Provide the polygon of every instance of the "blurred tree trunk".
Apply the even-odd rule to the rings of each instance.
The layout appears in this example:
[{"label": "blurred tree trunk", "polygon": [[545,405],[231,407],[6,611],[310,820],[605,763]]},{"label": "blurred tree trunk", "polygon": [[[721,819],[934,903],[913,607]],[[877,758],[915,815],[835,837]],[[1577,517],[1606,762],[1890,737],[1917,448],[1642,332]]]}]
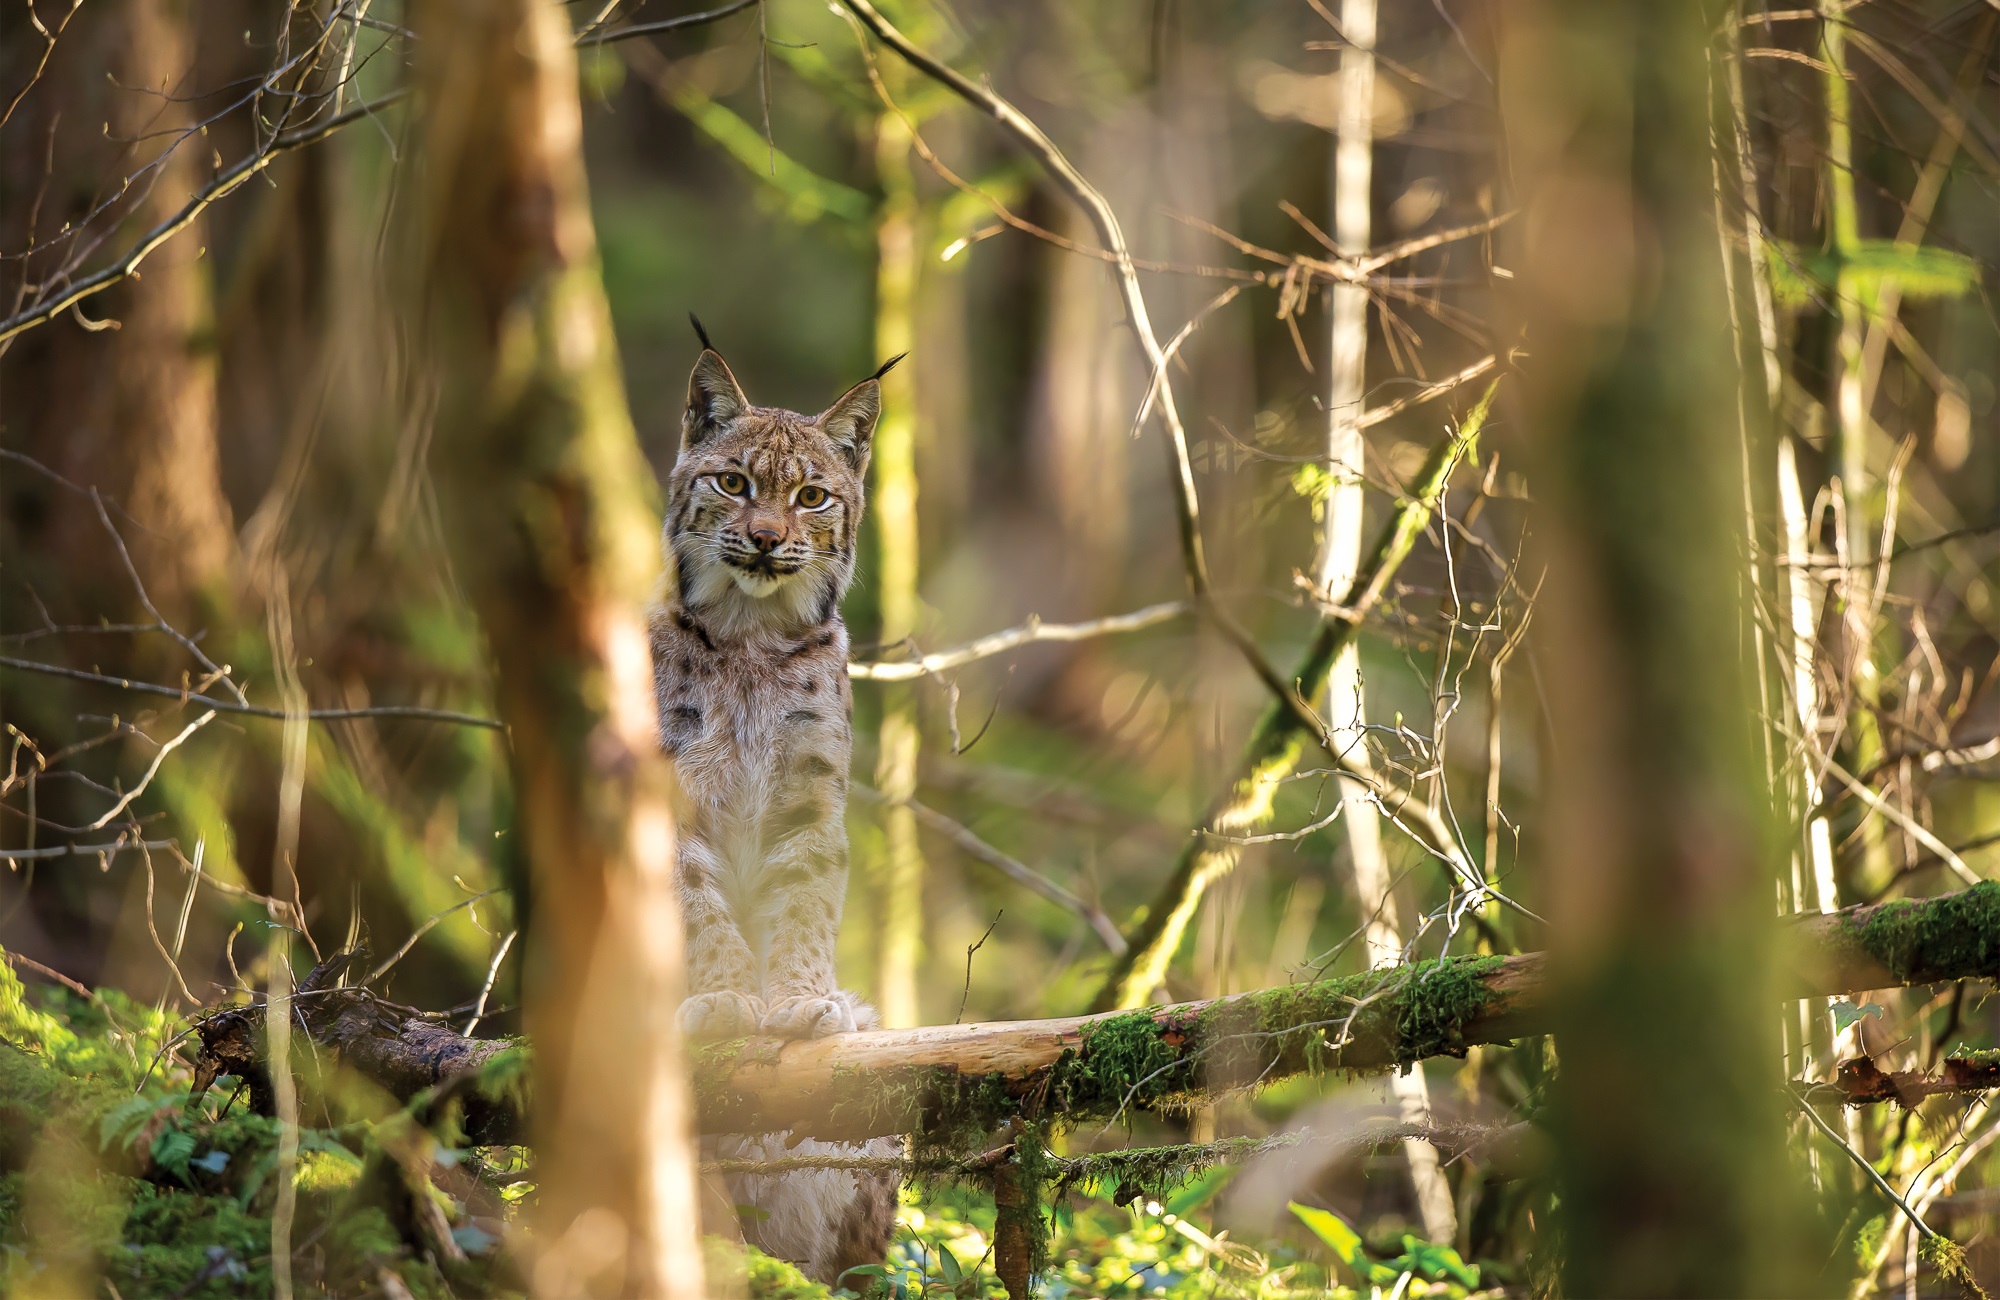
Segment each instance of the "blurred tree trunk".
[{"label": "blurred tree trunk", "polygon": [[[1331,475],[1317,576],[1320,591],[1344,594],[1358,572],[1365,524],[1364,438],[1356,419],[1362,414],[1366,388],[1369,292],[1365,286],[1342,283],[1331,287],[1328,398],[1328,467]],[[1372,238],[1373,111],[1377,0],[1344,0],[1340,24],[1348,43],[1341,51],[1334,154],[1333,239],[1346,256],[1366,255]],[[1402,960],[1403,948],[1377,812],[1362,784],[1344,779],[1339,782],[1342,825],[1353,870],[1359,914],[1365,919],[1367,963],[1374,968]],[[1338,748],[1359,764],[1367,765],[1364,693],[1357,641],[1348,640],[1328,673],[1328,720]],[[1434,1242],[1453,1242],[1457,1234],[1453,1200],[1433,1147],[1420,1139],[1404,1141],[1425,1234]],[[1390,1074],[1389,1085],[1404,1123],[1428,1124],[1431,1112],[1427,1081],[1422,1065]]]},{"label": "blurred tree trunk", "polygon": [[1551,803],[1546,834],[1560,1076],[1553,1115],[1568,1294],[1799,1294],[1825,1258],[1805,1242],[1784,1137],[1778,1043],[1770,1008],[1774,835],[1756,745],[1757,714],[1737,631],[1744,614],[1731,529],[1717,525],[1740,510],[1726,325],[1715,252],[1703,52],[1719,7],[1547,0],[1506,10],[1499,88],[1522,215],[1508,258],[1532,348],[1521,425],[1535,436],[1550,576],[1537,629],[1552,696]]},{"label": "blurred tree trunk", "polygon": [[[219,478],[210,260],[205,257],[206,219],[199,220],[148,258],[143,271],[79,311],[23,336],[7,349],[5,385],[10,444],[80,484],[97,487],[141,525],[118,521],[149,594],[168,620],[185,624],[228,577],[235,551],[234,530]],[[135,178],[115,232],[93,225],[22,263],[22,276],[45,283],[68,269],[66,262],[99,230],[116,249],[181,207],[206,178],[207,150],[199,137],[181,139],[197,114],[187,99],[195,46],[185,6],[175,0],[124,0],[112,14],[86,19],[58,47],[59,59],[19,107],[6,133],[7,248],[50,242],[68,223],[78,224],[123,176]],[[57,619],[144,619],[107,535],[88,505],[55,500],[24,541],[61,565],[64,576],[51,592]],[[36,33],[13,32],[25,48],[40,48]]]},{"label": "blurred tree trunk", "polygon": [[673,886],[672,773],[657,751],[644,601],[661,565],[647,475],[625,403],[587,202],[574,54],[562,9],[528,1],[430,0],[416,9],[421,164],[413,243],[441,391],[435,457],[451,547],[493,654],[529,873],[526,1023],[536,1045],[538,1204],[531,1271],[538,1294],[703,1297],[687,1088],[677,1026],[683,939]]},{"label": "blurred tree trunk", "polygon": [[[876,783],[884,795],[885,854],[879,879],[881,942],[876,994],[885,1027],[910,1028],[922,1022],[916,981],[923,941],[925,867],[914,813],[907,803],[916,795],[921,746],[914,686],[889,686],[879,732]],[[918,630],[920,537],[915,456],[916,416],[911,369],[901,369],[883,377],[883,410],[875,436],[873,505],[880,548],[878,563],[880,642],[887,647],[911,638]],[[881,361],[913,349],[916,289],[920,266],[918,216],[910,127],[898,113],[885,112],[876,119],[875,162],[884,197],[876,219],[877,257],[874,346]]]}]

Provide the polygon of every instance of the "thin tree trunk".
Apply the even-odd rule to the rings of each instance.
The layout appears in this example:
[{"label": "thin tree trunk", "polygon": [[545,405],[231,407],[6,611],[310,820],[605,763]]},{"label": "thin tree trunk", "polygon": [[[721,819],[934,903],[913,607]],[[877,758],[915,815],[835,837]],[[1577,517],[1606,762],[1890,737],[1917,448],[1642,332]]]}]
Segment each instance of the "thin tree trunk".
[{"label": "thin tree trunk", "polygon": [[657,518],[623,392],[588,207],[574,56],[562,9],[528,0],[430,0],[416,9],[421,156],[412,240],[440,386],[435,457],[450,546],[493,653],[533,904],[526,936],[526,1023],[535,1041],[537,1207],[531,1275],[538,1294],[704,1296],[687,1086],[677,1027],[683,939],[675,892],[670,767],[658,756],[644,603],[660,569]]},{"label": "thin tree trunk", "polygon": [[[1328,466],[1331,475],[1317,578],[1321,592],[1345,592],[1359,569],[1365,521],[1364,442],[1357,420],[1365,398],[1369,295],[1365,286],[1340,282],[1330,289],[1329,411]],[[1348,42],[1341,55],[1334,156],[1333,229],[1335,242],[1345,256],[1364,257],[1371,243],[1373,128],[1377,0],[1344,0],[1340,23]],[[1355,879],[1357,905],[1366,925],[1366,955],[1371,968],[1400,961],[1403,949],[1377,812],[1362,784],[1344,778],[1339,782],[1344,832]],[[1351,639],[1336,657],[1327,678],[1327,717],[1337,748],[1359,764],[1368,764],[1363,683],[1357,644]],[[1440,1169],[1435,1148],[1413,1138],[1404,1143],[1423,1226],[1430,1241],[1450,1242],[1456,1239],[1456,1216],[1449,1185]],[[1431,1111],[1426,1075],[1419,1066],[1390,1074],[1389,1085],[1404,1123],[1428,1124]]]},{"label": "thin tree trunk", "polygon": [[[1815,770],[1823,708],[1816,663],[1818,613],[1825,600],[1824,584],[1816,579],[1810,562],[1815,559],[1794,441],[1777,423],[1782,407],[1784,375],[1769,268],[1772,238],[1763,223],[1760,192],[1743,88],[1740,38],[1732,41],[1725,69],[1728,86],[1730,154],[1738,189],[1748,273],[1747,293],[1736,294],[1738,304],[1747,299],[1756,329],[1755,363],[1742,386],[1748,403],[1761,380],[1761,426],[1770,430],[1769,440],[1746,438],[1750,445],[1774,448],[1774,495],[1784,561],[1775,589],[1781,616],[1778,628],[1780,662],[1789,679],[1789,713],[1799,731],[1799,744],[1785,747],[1780,769],[1788,775],[1789,801],[1804,820],[1793,846],[1792,909],[1831,912],[1839,907],[1830,825],[1825,817],[1811,815],[1820,799]],[[1814,1024],[1811,1008],[1801,1004],[1801,1057],[1830,1034],[1839,1037],[1829,1018]],[[1752,531],[1752,548],[1761,541]]]},{"label": "thin tree trunk", "polygon": [[[884,1025],[896,1029],[922,1023],[916,971],[922,955],[925,870],[915,814],[908,802],[917,794],[920,746],[915,686],[886,686],[879,734],[876,784],[885,797],[883,816],[886,845],[878,886],[881,935],[877,996]],[[913,636],[918,629],[920,540],[915,457],[916,426],[912,371],[901,368],[884,377],[883,415],[875,433],[873,510],[880,547],[877,568],[882,643],[887,646]],[[916,284],[919,272],[918,219],[909,125],[897,113],[883,113],[877,120],[875,159],[884,198],[878,213],[875,342],[876,357],[883,360],[912,350]]]},{"label": "thin tree trunk", "polygon": [[[1822,48],[1828,136],[1827,178],[1831,240],[1838,267],[1833,303],[1838,329],[1833,365],[1835,470],[1845,502],[1844,561],[1841,596],[1846,628],[1844,674],[1848,704],[1842,756],[1850,771],[1870,771],[1881,761],[1883,747],[1876,707],[1881,692],[1874,645],[1875,628],[1868,621],[1872,574],[1862,567],[1877,547],[1871,524],[1877,513],[1867,462],[1870,424],[1864,398],[1865,378],[1864,347],[1871,297],[1851,268],[1861,243],[1854,169],[1851,92],[1847,69],[1844,7],[1829,4],[1822,7]],[[1871,895],[1887,884],[1892,872],[1882,820],[1863,806],[1856,809],[1861,859],[1854,872],[1863,892]]]},{"label": "thin tree trunk", "polygon": [[1744,615],[1733,530],[1715,525],[1741,510],[1727,399],[1734,386],[1715,245],[1704,52],[1717,7],[1590,0],[1524,0],[1505,9],[1498,80],[1522,219],[1509,228],[1521,319],[1537,361],[1524,371],[1522,426],[1535,439],[1538,536],[1550,568],[1535,626],[1551,692],[1550,805],[1544,817],[1554,1030],[1562,1067],[1551,1110],[1568,1294],[1799,1294],[1825,1258],[1808,1244],[1785,1149],[1775,1018],[1772,821],[1757,753],[1757,715],[1739,633]]}]

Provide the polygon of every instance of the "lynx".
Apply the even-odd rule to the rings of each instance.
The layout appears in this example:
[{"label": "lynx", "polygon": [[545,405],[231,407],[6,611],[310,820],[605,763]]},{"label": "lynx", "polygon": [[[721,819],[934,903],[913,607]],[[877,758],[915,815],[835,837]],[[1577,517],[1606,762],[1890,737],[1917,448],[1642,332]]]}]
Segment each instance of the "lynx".
[{"label": "lynx", "polygon": [[[671,589],[651,618],[661,744],[674,757],[680,786],[678,888],[688,936],[689,995],[678,1014],[689,1038],[722,1039],[754,1034],[806,1039],[879,1026],[875,1010],[837,986],[833,955],[848,873],[844,815],[852,738],[847,634],[838,607],[853,575],[864,479],[887,364],[816,417],[751,404],[697,322],[703,349],[691,375],[679,454],[669,479],[665,541]],[[881,1262],[893,1222],[896,1179],[839,1170],[732,1177],[726,1189],[748,1240],[829,1283],[848,1267]],[[782,1133],[723,1139],[705,1144],[716,1155],[758,1158],[810,1154],[897,1154],[894,1138],[856,1146],[791,1141]]]}]

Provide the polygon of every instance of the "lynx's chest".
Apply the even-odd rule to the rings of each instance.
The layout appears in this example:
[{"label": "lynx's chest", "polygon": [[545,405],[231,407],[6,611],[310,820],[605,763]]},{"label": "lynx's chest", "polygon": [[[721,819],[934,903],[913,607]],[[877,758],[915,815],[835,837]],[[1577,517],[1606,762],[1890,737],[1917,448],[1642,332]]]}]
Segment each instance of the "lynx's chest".
[{"label": "lynx's chest", "polygon": [[851,701],[846,670],[845,628],[833,620],[801,637],[718,641],[686,616],[663,610],[654,618],[653,637],[661,745],[674,760],[690,828],[735,839],[759,826],[768,810],[791,802],[801,784],[845,780],[851,748]]}]

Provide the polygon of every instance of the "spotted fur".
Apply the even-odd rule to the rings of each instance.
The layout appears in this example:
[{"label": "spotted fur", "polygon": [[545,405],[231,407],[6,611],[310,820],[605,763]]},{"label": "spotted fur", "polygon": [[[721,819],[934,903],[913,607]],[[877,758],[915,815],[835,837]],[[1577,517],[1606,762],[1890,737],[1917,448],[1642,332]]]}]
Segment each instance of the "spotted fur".
[{"label": "spotted fur", "polygon": [[[847,634],[838,607],[852,577],[870,442],[881,404],[877,378],[865,379],[817,417],[750,405],[719,353],[705,346],[692,374],[679,454],[669,480],[665,540],[672,588],[651,621],[661,744],[675,760],[680,789],[678,886],[688,937],[689,994],[678,1015],[690,1038],[818,1037],[875,1025],[874,1012],[835,982],[834,947],[848,875],[844,815],[852,740]],[[852,1264],[880,1262],[893,1219],[895,1179],[831,1171],[730,1179],[730,1203],[758,1211],[745,1217],[744,1234],[826,1282]],[[785,1133],[722,1140],[731,1155],[787,1154]],[[816,1150],[895,1154],[894,1139],[852,1148],[804,1144]]]}]

